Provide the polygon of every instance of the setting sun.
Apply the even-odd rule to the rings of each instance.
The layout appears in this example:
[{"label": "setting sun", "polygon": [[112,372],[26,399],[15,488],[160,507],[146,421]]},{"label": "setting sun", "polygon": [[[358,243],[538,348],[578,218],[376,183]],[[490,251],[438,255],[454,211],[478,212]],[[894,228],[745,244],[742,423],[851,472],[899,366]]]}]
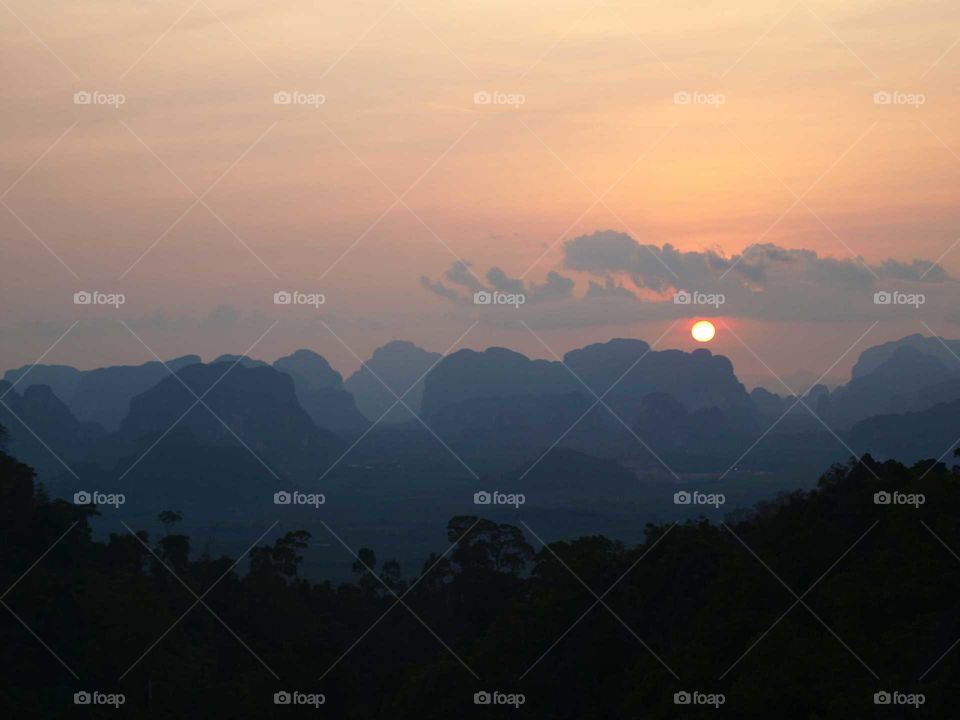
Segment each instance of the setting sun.
[{"label": "setting sun", "polygon": [[704,343],[710,341],[714,338],[716,331],[715,327],[712,322],[704,320],[695,323],[691,329],[691,335],[696,341]]}]

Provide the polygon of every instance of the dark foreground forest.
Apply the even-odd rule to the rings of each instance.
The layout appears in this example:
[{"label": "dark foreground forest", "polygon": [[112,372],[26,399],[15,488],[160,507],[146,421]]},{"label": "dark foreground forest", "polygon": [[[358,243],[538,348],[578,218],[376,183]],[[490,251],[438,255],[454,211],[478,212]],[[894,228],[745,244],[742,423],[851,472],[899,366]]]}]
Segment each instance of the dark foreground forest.
[{"label": "dark foreground forest", "polygon": [[0,509],[3,524],[0,706],[13,717],[256,718],[323,715],[340,718],[690,718],[707,717],[829,719],[880,717],[956,718],[960,700],[960,556],[960,469],[927,461],[911,467],[866,458],[829,469],[812,492],[799,492],[728,518],[727,523],[648,526],[645,544],[632,548],[598,535],[543,547],[529,529],[463,516],[448,521],[449,548],[441,548],[419,568],[401,568],[390,560],[390,548],[358,549],[352,584],[311,583],[297,574],[312,537],[278,524],[243,558],[209,557],[177,531],[177,509],[162,512],[166,535],[112,535],[107,543],[93,541],[88,520],[95,510],[48,498],[29,468],[3,452],[0,456]]}]

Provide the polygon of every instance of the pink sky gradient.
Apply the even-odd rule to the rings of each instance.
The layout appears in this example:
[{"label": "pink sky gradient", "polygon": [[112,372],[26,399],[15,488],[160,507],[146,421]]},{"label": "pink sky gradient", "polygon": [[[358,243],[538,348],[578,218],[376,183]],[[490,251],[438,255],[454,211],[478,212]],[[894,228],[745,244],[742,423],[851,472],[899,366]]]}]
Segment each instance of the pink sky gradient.
[{"label": "pink sky gradient", "polygon": [[[0,294],[6,311],[0,325],[0,367],[33,363],[76,321],[80,321],[43,360],[86,367],[151,361],[151,353],[118,321],[123,319],[157,355],[242,353],[279,319],[251,354],[268,360],[305,346],[324,354],[343,373],[390,339],[407,339],[444,352],[476,321],[463,346],[504,345],[541,358],[620,335],[643,338],[662,347],[694,348],[688,329],[697,313],[660,310],[685,280],[645,287],[634,272],[574,270],[563,250],[568,240],[606,230],[624,233],[641,244],[733,258],[758,243],[879,269],[889,259],[939,270],[895,287],[928,294],[922,312],[875,312],[868,301],[876,289],[893,289],[886,276],[850,293],[818,275],[821,262],[781,293],[780,280],[757,281],[723,311],[712,350],[730,356],[743,379],[776,387],[773,375],[814,374],[842,378],[863,347],[916,332],[957,337],[960,218],[960,99],[960,5],[948,2],[759,2],[638,3],[610,1],[449,3],[430,0],[273,3],[215,0],[145,3],[6,0],[0,11],[3,140],[0,144]],[[571,297],[494,313],[429,292],[421,278],[439,282],[454,262],[467,261],[480,280],[495,266],[511,278],[541,285],[552,271],[575,282]],[[82,289],[124,293],[128,302],[119,309],[74,306],[71,295]],[[591,280],[631,291],[640,301],[609,306],[584,297]],[[277,307],[272,293],[284,289],[324,293],[322,309]],[[123,94],[121,106],[74,104],[77,91]],[[318,106],[274,104],[275,92],[324,95]],[[522,95],[522,105],[476,104],[478,91]],[[722,105],[676,104],[680,91],[722,97]],[[878,91],[920,97],[923,103],[876,104]],[[727,292],[717,271],[713,291]]]}]

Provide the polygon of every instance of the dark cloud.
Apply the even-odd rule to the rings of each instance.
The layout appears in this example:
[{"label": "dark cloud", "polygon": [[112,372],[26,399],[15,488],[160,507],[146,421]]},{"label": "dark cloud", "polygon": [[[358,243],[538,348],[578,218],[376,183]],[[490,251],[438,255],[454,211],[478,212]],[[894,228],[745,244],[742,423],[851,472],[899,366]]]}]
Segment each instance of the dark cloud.
[{"label": "dark cloud", "polygon": [[525,289],[524,284],[522,279],[516,279],[508,277],[504,271],[498,267],[493,267],[487,272],[486,277],[494,289],[509,293],[524,293]]},{"label": "dark cloud", "polygon": [[725,274],[727,279],[758,289],[786,280],[837,287],[869,288],[880,279],[938,283],[953,280],[941,266],[928,260],[916,259],[906,263],[891,258],[871,267],[859,258],[840,258],[824,257],[810,249],[790,249],[771,244],[755,244],[747,247],[739,254],[727,257],[713,250],[683,252],[668,244],[661,246],[640,243],[624,233],[607,230],[571,239],[564,246],[564,263],[567,268],[605,277],[621,274],[627,275],[639,287],[662,293],[669,289],[705,289],[715,286]]},{"label": "dark cloud", "polygon": [[611,279],[607,279],[603,284],[598,283],[592,280],[589,281],[588,289],[585,296],[587,298],[622,298],[637,301],[636,295],[626,288]]},{"label": "dark cloud", "polygon": [[453,301],[458,301],[463,298],[454,290],[446,286],[441,282],[436,282],[425,276],[421,276],[420,281],[423,287],[437,295]]},{"label": "dark cloud", "polygon": [[932,282],[943,282],[951,279],[945,270],[937,263],[932,263],[922,260],[915,260],[911,263],[903,263],[889,258],[882,265],[885,275],[891,278],[897,279]]},{"label": "dark cloud", "polygon": [[445,273],[445,277],[448,282],[468,288],[473,292],[483,289],[483,285],[474,273],[469,269],[471,264],[467,262],[455,261]]},{"label": "dark cloud", "polygon": [[[457,261],[443,274],[447,281],[467,288],[470,292],[466,294],[459,292],[440,281],[435,281],[425,277],[420,278],[421,285],[435,294],[450,300],[467,304],[473,304],[472,293],[481,290],[493,290],[513,294],[524,294],[527,303],[559,301],[572,297],[575,285],[574,280],[553,271],[549,272],[544,283],[525,282],[522,278],[509,277],[501,268],[495,266],[488,271],[485,276],[489,286],[485,286],[476,281],[473,275],[466,270],[469,264]],[[474,281],[471,284],[467,278]]]},{"label": "dark cloud", "polygon": [[[921,259],[906,261],[891,259],[870,266],[860,258],[833,258],[805,248],[786,248],[769,243],[750,245],[740,253],[728,256],[717,250],[682,251],[669,244],[661,246],[640,243],[625,233],[606,230],[572,239],[564,245],[564,268],[587,275],[585,292],[577,295],[573,278],[552,270],[541,284],[510,276],[499,267],[490,268],[484,276],[488,287],[482,287],[464,263],[454,263],[438,282],[424,277],[421,284],[435,294],[463,305],[473,305],[472,292],[483,289],[527,295],[526,312],[531,320],[556,327],[597,325],[698,316],[737,316],[780,321],[823,322],[897,317],[916,318],[916,307],[876,304],[873,295],[878,291],[924,294],[927,313],[942,307],[941,316],[957,305],[960,286],[939,264]],[[704,298],[698,303],[676,303],[673,296],[680,290]],[[710,298],[723,297],[719,303]]]}]

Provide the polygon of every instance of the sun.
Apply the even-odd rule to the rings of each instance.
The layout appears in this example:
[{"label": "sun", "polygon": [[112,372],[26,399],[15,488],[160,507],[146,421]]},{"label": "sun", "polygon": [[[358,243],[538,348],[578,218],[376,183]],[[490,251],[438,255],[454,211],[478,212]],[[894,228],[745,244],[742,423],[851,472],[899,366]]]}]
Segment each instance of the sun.
[{"label": "sun", "polygon": [[712,322],[706,320],[702,320],[695,323],[691,329],[691,334],[694,339],[699,342],[704,343],[711,341],[714,337],[716,333],[716,328]]}]

